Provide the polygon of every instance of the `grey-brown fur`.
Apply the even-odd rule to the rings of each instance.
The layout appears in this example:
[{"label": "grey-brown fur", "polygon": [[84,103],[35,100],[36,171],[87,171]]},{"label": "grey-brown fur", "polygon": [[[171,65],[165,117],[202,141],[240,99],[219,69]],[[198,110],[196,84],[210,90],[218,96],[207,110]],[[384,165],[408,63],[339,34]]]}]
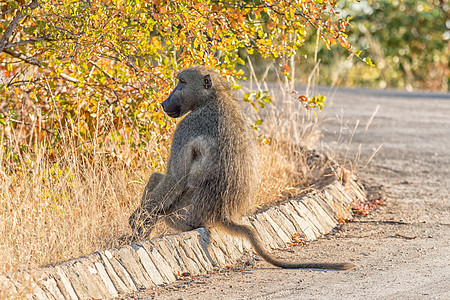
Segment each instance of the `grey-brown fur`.
[{"label": "grey-brown fur", "polygon": [[[229,219],[238,219],[244,214],[249,213],[254,206],[254,199],[250,193],[255,190],[256,172],[254,149],[238,101],[233,97],[231,87],[218,74],[202,66],[196,66],[183,71],[177,75],[179,82],[177,87],[162,105],[169,116],[180,117],[189,111],[191,112],[178,124],[174,134],[166,174],[155,173],[151,177],[145,189],[140,208],[130,219],[131,226],[136,227],[136,215],[145,214],[144,218],[170,214],[180,217],[178,221],[185,223],[185,229],[206,226]],[[211,88],[204,88],[205,75],[210,75],[212,83]],[[155,223],[147,220],[148,225]],[[137,230],[144,231],[144,227]]]},{"label": "grey-brown fur", "polygon": [[250,226],[239,224],[241,217],[251,212],[255,206],[253,193],[257,181],[255,151],[238,102],[233,96],[230,86],[216,73],[202,66],[196,66],[185,70],[178,74],[179,83],[166,100],[162,103],[164,110],[169,116],[177,118],[189,113],[178,125],[174,134],[166,174],[156,173],[152,174],[145,188],[140,207],[130,216],[130,226],[142,237],[147,237],[160,216],[165,216],[170,225],[180,230],[185,231],[200,227],[219,227],[231,233],[246,236],[250,241],[255,249],[266,261],[283,268],[313,268],[346,269],[353,268],[354,264],[304,263],[288,263],[276,259],[263,248],[255,230]]}]

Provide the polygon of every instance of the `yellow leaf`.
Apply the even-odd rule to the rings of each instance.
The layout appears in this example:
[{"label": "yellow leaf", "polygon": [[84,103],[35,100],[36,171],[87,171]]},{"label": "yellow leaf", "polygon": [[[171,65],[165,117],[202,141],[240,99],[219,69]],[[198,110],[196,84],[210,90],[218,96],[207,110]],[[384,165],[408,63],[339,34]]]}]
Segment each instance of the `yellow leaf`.
[{"label": "yellow leaf", "polygon": [[123,4],[124,0],[117,0],[116,3],[116,8],[119,9],[121,8],[119,7]]}]

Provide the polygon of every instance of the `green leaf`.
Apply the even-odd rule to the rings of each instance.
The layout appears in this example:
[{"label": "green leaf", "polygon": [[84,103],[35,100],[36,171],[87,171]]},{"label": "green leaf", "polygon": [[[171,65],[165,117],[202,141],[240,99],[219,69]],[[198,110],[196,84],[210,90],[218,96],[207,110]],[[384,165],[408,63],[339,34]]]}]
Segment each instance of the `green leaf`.
[{"label": "green leaf", "polygon": [[374,67],[375,66],[370,58],[364,58],[363,61],[368,65],[372,67]]}]

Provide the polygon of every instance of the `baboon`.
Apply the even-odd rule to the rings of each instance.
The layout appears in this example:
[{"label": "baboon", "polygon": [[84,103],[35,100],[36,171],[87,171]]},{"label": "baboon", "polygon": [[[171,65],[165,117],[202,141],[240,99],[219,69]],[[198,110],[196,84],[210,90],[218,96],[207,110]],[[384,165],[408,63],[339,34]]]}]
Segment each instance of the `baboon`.
[{"label": "baboon", "polygon": [[135,233],[141,237],[148,237],[153,226],[160,217],[164,217],[170,226],[182,231],[191,230],[200,227],[218,227],[230,233],[247,237],[258,254],[271,264],[284,268],[305,268],[346,270],[355,267],[353,263],[289,263],[277,259],[264,249],[256,231],[252,227],[239,223],[243,215],[250,213],[255,206],[251,193],[256,189],[257,175],[255,148],[251,139],[238,101],[233,97],[230,85],[215,72],[203,66],[194,66],[177,74],[178,84],[162,105],[163,109],[170,117],[177,118],[187,114],[178,124],[173,137],[166,174],[156,173],[152,174],[145,188],[140,206],[131,216],[129,222]]}]

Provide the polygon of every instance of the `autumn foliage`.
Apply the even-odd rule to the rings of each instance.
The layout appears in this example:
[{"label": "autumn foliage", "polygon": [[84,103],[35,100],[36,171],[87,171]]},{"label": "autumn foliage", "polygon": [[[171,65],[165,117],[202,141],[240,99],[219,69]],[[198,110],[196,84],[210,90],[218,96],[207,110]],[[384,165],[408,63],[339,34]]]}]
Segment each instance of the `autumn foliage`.
[{"label": "autumn foliage", "polygon": [[[60,144],[63,136],[74,135],[76,143],[85,145],[95,137],[98,142],[130,143],[132,147],[141,147],[155,132],[165,140],[172,124],[159,109],[159,104],[174,84],[174,73],[190,65],[201,64],[213,66],[235,83],[247,75],[238,67],[245,64],[246,57],[255,53],[281,62],[280,58],[295,56],[310,31],[321,27],[321,37],[328,47],[336,43],[351,51],[345,32],[349,21],[339,18],[335,0],[246,1],[137,1],[87,1],[4,1],[0,24],[0,99],[0,120],[2,128],[20,129],[29,137],[51,140],[52,148]],[[281,64],[282,73],[289,77],[289,67]],[[247,101],[257,105],[258,98],[247,96]]]}]

